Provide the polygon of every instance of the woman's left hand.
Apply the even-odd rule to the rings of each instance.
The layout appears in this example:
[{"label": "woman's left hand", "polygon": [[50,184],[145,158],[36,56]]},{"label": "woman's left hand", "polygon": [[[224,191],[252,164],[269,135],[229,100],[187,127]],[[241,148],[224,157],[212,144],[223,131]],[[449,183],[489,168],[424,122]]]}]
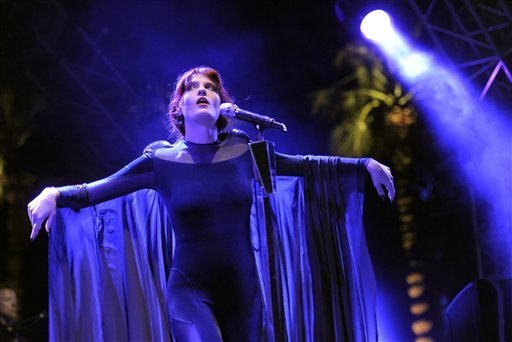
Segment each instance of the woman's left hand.
[{"label": "woman's left hand", "polygon": [[386,199],[386,194],[384,190],[386,188],[388,199],[392,202],[395,196],[395,191],[393,179],[390,168],[386,166],[373,159],[371,157],[366,165],[367,170],[371,177],[373,184],[377,191],[380,197],[384,200]]}]

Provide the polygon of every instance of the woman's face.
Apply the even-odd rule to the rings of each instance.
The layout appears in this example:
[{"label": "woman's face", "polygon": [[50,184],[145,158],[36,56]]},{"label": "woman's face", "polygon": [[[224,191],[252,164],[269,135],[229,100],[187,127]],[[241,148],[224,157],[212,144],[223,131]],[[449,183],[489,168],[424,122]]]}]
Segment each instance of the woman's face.
[{"label": "woman's face", "polygon": [[186,128],[190,127],[192,123],[212,127],[215,125],[219,116],[220,98],[217,87],[209,78],[201,74],[193,74],[190,81],[185,84],[185,90],[179,104],[183,112]]}]

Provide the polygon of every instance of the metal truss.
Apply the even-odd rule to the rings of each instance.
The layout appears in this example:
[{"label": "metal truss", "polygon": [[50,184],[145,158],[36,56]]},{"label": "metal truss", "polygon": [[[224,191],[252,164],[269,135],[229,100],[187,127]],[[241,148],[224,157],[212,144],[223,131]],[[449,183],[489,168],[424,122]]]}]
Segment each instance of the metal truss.
[{"label": "metal truss", "polygon": [[421,25],[428,37],[434,44],[438,53],[462,72],[476,89],[480,90],[480,100],[485,97],[502,102],[512,94],[512,19],[509,1],[501,0],[426,0],[409,0],[410,5],[417,16]]},{"label": "metal truss", "polygon": [[[512,96],[512,20],[511,11],[505,0],[491,0],[487,1],[471,0],[456,1],[452,0],[409,0],[410,5],[416,14],[422,27],[427,34],[427,39],[435,45],[437,53],[443,57],[445,61],[452,65],[464,75],[471,86],[480,91],[480,100],[492,101],[507,108]],[[505,260],[509,252],[505,250],[498,250],[495,246],[503,246],[493,232],[491,219],[484,208],[485,204],[478,201],[475,196],[471,196],[470,204],[472,211],[479,277],[511,275],[510,263],[500,263],[496,260]]]},{"label": "metal truss", "polygon": [[[141,112],[137,95],[116,67],[102,51],[99,45],[85,29],[79,25],[70,13],[56,0],[38,1],[35,5],[25,9],[34,15],[31,28],[34,41],[32,48],[26,52],[27,66],[25,74],[45,95],[53,105],[70,111],[69,115],[85,125],[84,129],[93,131],[97,129],[106,130],[109,134],[85,135],[85,145],[93,151],[106,168],[112,167],[111,163],[101,151],[101,146],[115,147],[120,146],[128,150],[134,155],[140,152],[133,142],[127,129],[121,124]],[[49,68],[40,68],[40,62],[48,63]]]}]

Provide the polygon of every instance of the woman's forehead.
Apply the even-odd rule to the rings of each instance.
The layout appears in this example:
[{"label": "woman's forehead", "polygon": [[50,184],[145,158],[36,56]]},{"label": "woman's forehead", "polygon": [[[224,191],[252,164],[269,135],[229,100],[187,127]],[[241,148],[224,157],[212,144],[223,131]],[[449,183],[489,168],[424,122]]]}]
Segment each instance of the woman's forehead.
[{"label": "woman's forehead", "polygon": [[213,82],[209,77],[203,74],[198,73],[194,73],[188,78],[186,83],[195,82]]}]

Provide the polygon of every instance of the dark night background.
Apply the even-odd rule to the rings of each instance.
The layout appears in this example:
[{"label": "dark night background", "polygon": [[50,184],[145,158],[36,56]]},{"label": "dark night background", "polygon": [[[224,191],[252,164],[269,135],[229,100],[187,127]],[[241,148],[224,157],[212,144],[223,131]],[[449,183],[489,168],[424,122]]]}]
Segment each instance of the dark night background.
[{"label": "dark night background", "polygon": [[[112,173],[138,155],[149,142],[168,138],[164,114],[171,89],[178,74],[192,66],[208,64],[221,72],[228,90],[242,108],[275,117],[288,125],[289,133],[268,132],[266,137],[275,142],[279,151],[292,154],[330,154],[329,137],[333,123],[311,115],[314,92],[338,81],[342,71],[334,69],[333,61],[338,51],[350,43],[368,45],[351,26],[351,21],[339,22],[335,1],[114,1],[0,1],[1,67],[0,90],[3,104],[9,104],[13,117],[1,117],[3,172],[0,176],[4,187],[0,227],[0,281],[11,281],[20,288],[22,317],[32,317],[47,310],[47,239],[44,233],[34,243],[28,240],[30,225],[25,213],[26,203],[46,186],[88,182]],[[450,170],[430,131],[425,128],[420,116],[410,141],[416,157],[411,170],[414,190],[420,200],[415,212],[420,218],[417,256],[421,263],[426,285],[425,299],[431,306],[424,318],[435,323],[430,337],[439,341],[442,335],[442,311],[459,290],[477,277],[469,192]],[[410,304],[406,279],[410,269],[399,226],[399,212],[396,204],[383,203],[369,190],[366,205],[367,237],[386,314],[382,317],[393,329],[396,340],[415,340],[410,326],[416,318],[409,311]],[[407,1],[385,1],[385,5],[393,9],[403,31],[409,32],[428,48],[435,50],[419,28],[417,19]],[[33,340],[45,339],[43,318],[28,331]],[[352,18],[357,18],[356,9],[372,3],[346,1],[353,4]],[[255,129],[245,124],[238,124],[242,128],[255,138]]]}]

